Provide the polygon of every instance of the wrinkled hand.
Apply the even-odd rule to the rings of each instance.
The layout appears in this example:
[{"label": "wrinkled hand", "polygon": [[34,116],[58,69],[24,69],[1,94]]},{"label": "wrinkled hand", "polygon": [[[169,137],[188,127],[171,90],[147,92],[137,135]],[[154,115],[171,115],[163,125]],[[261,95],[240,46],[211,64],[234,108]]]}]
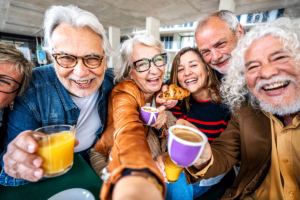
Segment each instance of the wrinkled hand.
[{"label": "wrinkled hand", "polygon": [[[4,169],[7,174],[12,177],[20,179],[24,179],[33,182],[40,180],[44,176],[44,171],[41,167],[43,162],[42,158],[35,153],[38,148],[38,139],[33,136],[33,131],[24,131],[18,135],[14,140],[10,142],[7,148],[7,152],[3,156],[4,165]],[[79,144],[78,140],[75,140],[75,147]]]},{"label": "wrinkled hand", "polygon": [[3,157],[4,165],[4,169],[7,174],[12,177],[17,178],[21,178],[33,182],[35,182],[42,178],[44,174],[44,171],[41,166],[43,162],[42,158],[35,154],[38,148],[37,139],[33,135],[33,131],[24,131],[17,136],[13,141],[8,144],[7,151]]},{"label": "wrinkled hand", "polygon": [[[199,170],[202,170],[209,162],[211,158],[212,154],[212,152],[210,144],[209,145],[208,141],[200,157],[193,165],[193,166]],[[178,121],[177,119],[176,125],[181,125],[188,126],[192,128],[194,128],[198,130],[198,128],[189,122],[185,120],[181,119],[179,119]]]},{"label": "wrinkled hand", "polygon": [[153,127],[158,130],[163,126],[166,121],[167,116],[165,110],[165,106],[161,106],[157,108],[159,110],[159,114],[156,121],[155,122],[152,126]]},{"label": "wrinkled hand", "polygon": [[177,100],[170,100],[166,101],[166,100],[158,97],[164,92],[168,90],[169,86],[167,85],[163,85],[160,92],[157,94],[156,99],[156,103],[158,103],[166,107],[166,109],[169,109],[174,107],[178,102]]},{"label": "wrinkled hand", "polygon": [[157,159],[156,163],[158,167],[164,178],[164,181],[167,182],[168,182],[167,178],[166,177],[166,172],[164,170],[165,168],[163,160],[164,154],[163,152],[162,154],[160,154],[157,158]]}]

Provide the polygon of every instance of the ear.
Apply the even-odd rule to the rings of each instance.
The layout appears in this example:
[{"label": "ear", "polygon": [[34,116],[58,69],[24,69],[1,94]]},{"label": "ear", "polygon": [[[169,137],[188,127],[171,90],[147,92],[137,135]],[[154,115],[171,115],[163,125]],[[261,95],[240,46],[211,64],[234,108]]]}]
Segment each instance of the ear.
[{"label": "ear", "polygon": [[239,23],[237,27],[236,35],[238,39],[242,38],[244,35],[244,31],[242,25]]},{"label": "ear", "polygon": [[106,71],[108,67],[107,62],[106,55],[104,59],[105,59],[105,69]]}]

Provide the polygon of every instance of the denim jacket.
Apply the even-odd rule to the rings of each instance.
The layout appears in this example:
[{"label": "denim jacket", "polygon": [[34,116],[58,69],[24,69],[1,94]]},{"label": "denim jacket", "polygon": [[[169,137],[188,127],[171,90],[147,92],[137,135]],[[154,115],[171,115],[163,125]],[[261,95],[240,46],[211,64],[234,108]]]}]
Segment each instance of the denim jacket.
[{"label": "denim jacket", "polygon": [[[34,69],[29,87],[23,95],[15,99],[13,111],[9,112],[7,125],[8,125],[6,146],[21,132],[27,130],[34,130],[40,127],[62,124],[72,125],[76,125],[80,112],[80,110],[72,100],[68,92],[59,80],[53,67],[53,63],[52,64]],[[99,96],[97,102],[98,104],[97,109],[102,123],[97,131],[98,139],[102,132],[106,123],[108,102],[110,93],[114,86],[113,83],[113,77],[112,70],[106,70],[104,79],[99,91]],[[0,175],[0,184],[7,186],[16,186],[28,183],[28,181],[13,178],[7,175],[3,169],[4,164],[2,158],[7,149],[5,148],[4,152],[0,155],[2,168]]]}]

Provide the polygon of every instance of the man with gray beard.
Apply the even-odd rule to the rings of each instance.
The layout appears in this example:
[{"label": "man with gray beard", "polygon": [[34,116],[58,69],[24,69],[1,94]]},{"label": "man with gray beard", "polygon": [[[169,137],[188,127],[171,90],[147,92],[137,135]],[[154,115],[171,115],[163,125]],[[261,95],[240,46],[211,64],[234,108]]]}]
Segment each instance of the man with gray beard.
[{"label": "man with gray beard", "polygon": [[[211,145],[207,145],[202,155],[193,166],[186,168],[186,175],[188,182],[193,184],[203,179],[214,177],[227,172],[237,163],[241,160],[241,167],[234,183],[223,195],[222,199],[289,199],[299,199],[300,173],[300,77],[300,20],[292,20],[288,18],[281,18],[274,22],[254,27],[239,43],[237,47],[233,52],[223,90],[225,101],[233,112],[231,120],[226,129]],[[192,125],[182,119],[176,124]]]}]

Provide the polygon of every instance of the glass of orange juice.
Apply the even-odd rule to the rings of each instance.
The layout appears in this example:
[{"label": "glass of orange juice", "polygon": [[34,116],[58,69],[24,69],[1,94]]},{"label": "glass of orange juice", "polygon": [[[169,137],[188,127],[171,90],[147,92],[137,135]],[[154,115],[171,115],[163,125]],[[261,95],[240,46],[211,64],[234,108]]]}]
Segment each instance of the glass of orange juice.
[{"label": "glass of orange juice", "polygon": [[42,157],[43,161],[42,167],[45,173],[43,177],[55,177],[63,174],[70,170],[73,164],[74,153],[75,131],[75,127],[68,125],[54,125],[52,126],[48,126],[40,128],[35,130],[34,133],[35,138],[37,138],[38,142],[38,147],[37,154]]},{"label": "glass of orange juice", "polygon": [[171,159],[167,151],[164,155],[164,163],[165,167],[166,177],[168,181],[168,182],[173,183],[177,181],[182,171],[183,167],[176,165]]}]

